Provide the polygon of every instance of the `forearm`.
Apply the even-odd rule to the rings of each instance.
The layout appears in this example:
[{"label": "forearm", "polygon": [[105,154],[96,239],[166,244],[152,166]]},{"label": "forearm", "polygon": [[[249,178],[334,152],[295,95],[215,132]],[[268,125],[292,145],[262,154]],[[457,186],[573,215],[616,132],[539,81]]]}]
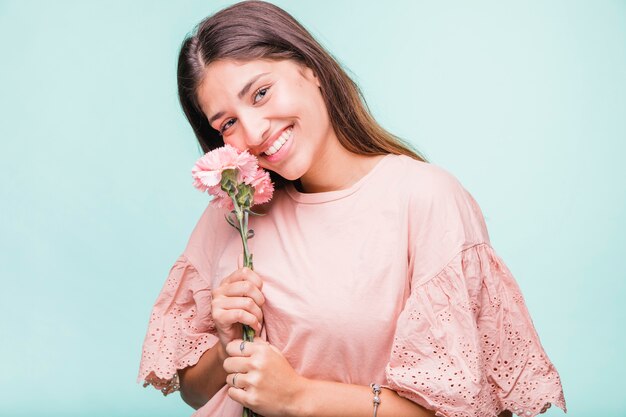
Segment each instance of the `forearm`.
[{"label": "forearm", "polygon": [[180,391],[182,400],[195,409],[202,407],[211,398],[225,385],[226,373],[223,368],[223,364],[224,360],[227,356],[221,344],[218,342],[215,346],[205,352],[198,361],[196,365],[188,367],[179,371],[180,381]]},{"label": "forearm", "polygon": [[[373,395],[371,387],[326,381],[312,380],[306,379],[303,388],[294,403],[294,414],[309,417],[335,417],[339,415],[345,417],[373,417]],[[435,412],[424,408],[388,389],[383,388],[380,395],[381,403],[378,408],[377,417],[421,417],[434,416]]]}]

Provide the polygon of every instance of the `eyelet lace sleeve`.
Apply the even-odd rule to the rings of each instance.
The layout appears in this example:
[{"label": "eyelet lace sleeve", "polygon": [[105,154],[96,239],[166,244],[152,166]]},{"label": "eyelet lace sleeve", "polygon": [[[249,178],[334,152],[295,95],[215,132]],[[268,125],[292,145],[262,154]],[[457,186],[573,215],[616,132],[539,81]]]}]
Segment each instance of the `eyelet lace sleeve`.
[{"label": "eyelet lace sleeve", "polygon": [[206,281],[202,279],[195,268],[184,255],[175,262],[153,307],[146,336],[144,340],[138,380],[162,390],[169,385],[177,370],[196,364],[202,354],[218,342],[210,310],[211,302],[211,290]]},{"label": "eyelet lace sleeve", "polygon": [[429,409],[436,410],[438,416],[453,417],[475,417],[496,416],[504,410],[509,410],[518,415],[528,417],[544,412],[553,403],[565,411],[565,404],[559,375],[547,356],[539,340],[519,289],[510,272],[487,243],[472,246],[461,251],[432,279],[414,288],[398,321],[392,353],[386,372],[389,387],[405,397]]}]

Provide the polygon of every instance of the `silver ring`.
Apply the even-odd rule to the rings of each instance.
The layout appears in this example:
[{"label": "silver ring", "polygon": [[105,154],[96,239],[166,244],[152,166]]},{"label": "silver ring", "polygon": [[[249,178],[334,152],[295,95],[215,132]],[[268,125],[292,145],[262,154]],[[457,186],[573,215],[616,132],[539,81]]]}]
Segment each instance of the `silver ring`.
[{"label": "silver ring", "polygon": [[243,355],[245,347],[245,341],[242,341],[240,345],[240,351],[242,355]]},{"label": "silver ring", "polygon": [[233,387],[238,388],[240,388],[236,386],[236,379],[239,374],[240,373],[235,373],[233,377],[233,379],[232,383]]}]

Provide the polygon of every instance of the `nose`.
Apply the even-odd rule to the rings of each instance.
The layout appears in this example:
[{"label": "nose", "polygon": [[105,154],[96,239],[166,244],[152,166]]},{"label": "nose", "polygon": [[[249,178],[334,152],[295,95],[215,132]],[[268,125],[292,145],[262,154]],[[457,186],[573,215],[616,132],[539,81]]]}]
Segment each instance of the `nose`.
[{"label": "nose", "polygon": [[257,109],[252,109],[242,114],[241,113],[239,120],[240,126],[240,130],[243,136],[243,141],[247,148],[251,149],[254,153],[264,142],[270,133],[270,121]]}]

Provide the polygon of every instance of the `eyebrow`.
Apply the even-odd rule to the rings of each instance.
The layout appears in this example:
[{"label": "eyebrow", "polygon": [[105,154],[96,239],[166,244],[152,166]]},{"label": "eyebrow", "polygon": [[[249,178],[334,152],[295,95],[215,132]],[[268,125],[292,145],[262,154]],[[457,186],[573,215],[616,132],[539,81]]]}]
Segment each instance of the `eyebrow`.
[{"label": "eyebrow", "polygon": [[[238,98],[241,99],[246,95],[253,84],[261,77],[270,74],[266,72],[267,73],[261,73],[257,75],[252,78],[246,83],[238,94]],[[209,124],[211,124],[216,120],[223,116],[226,113],[223,111],[219,111],[210,118],[209,119]]]}]

